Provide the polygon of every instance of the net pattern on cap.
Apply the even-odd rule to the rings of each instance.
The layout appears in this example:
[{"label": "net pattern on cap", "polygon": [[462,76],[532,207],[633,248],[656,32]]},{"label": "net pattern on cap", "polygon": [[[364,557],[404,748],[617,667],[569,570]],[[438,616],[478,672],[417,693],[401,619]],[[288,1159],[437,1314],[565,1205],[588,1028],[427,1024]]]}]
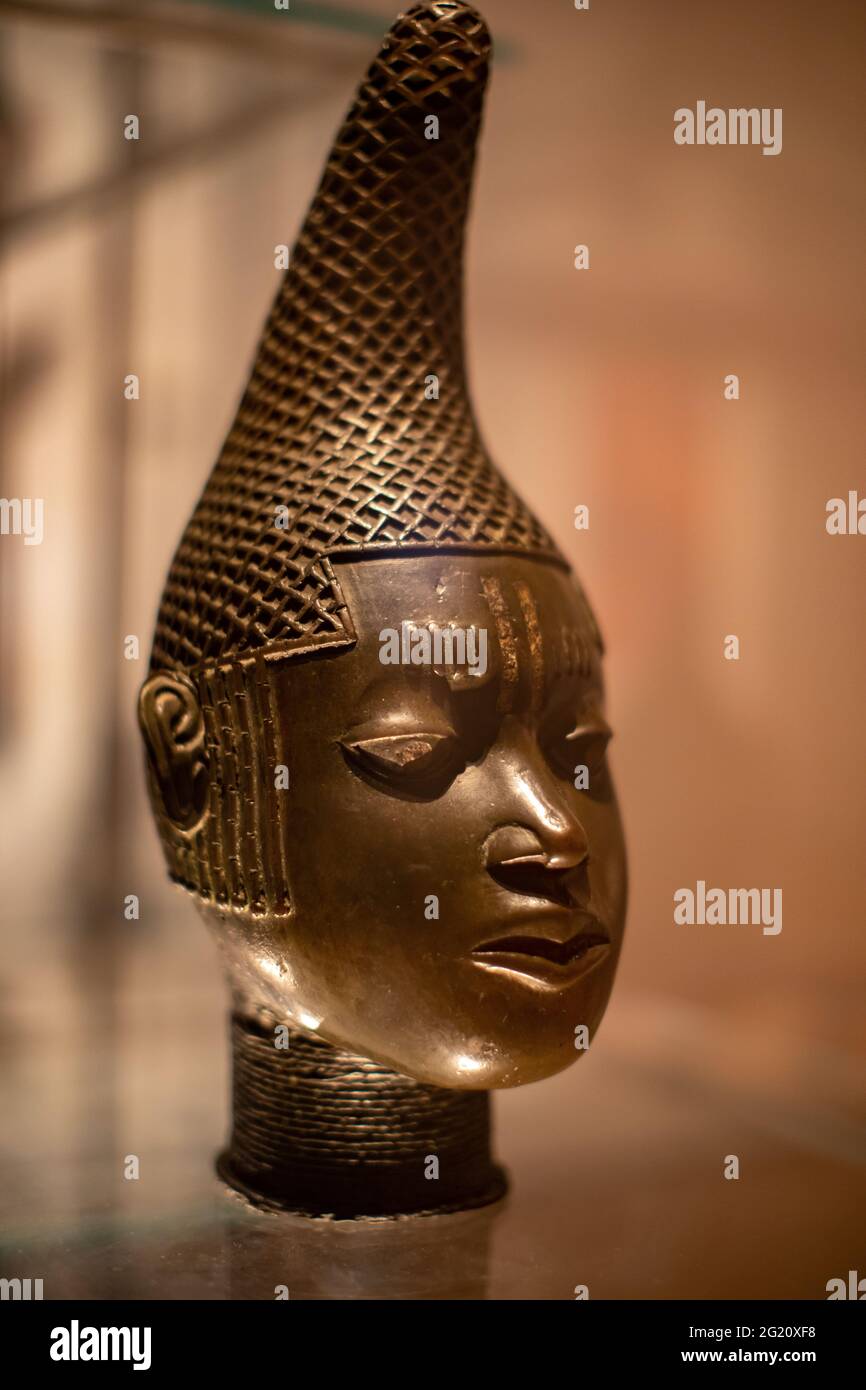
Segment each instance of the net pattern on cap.
[{"label": "net pattern on cap", "polygon": [[354,635],[330,556],[446,548],[532,552],[562,560],[552,540],[490,462],[476,426],[465,382],[462,316],[463,239],[490,48],[486,26],[471,6],[441,1],[413,7],[390,31],[341,129],[260,342],[253,372],[226,443],[177,551],[161,602],[152,665],[190,668],[261,650],[351,644]]}]

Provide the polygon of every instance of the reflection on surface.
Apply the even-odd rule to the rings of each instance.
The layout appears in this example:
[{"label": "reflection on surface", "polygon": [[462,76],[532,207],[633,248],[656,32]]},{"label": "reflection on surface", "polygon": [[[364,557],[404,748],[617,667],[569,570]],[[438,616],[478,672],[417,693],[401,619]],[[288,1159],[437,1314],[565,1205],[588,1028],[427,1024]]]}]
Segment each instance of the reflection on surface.
[{"label": "reflection on surface", "polygon": [[376,1222],[328,1222],[242,1211],[229,1194],[219,1191],[210,1201],[167,1218],[109,1232],[95,1225],[78,1231],[78,1239],[49,1238],[32,1246],[6,1245],[1,1258],[2,1274],[12,1278],[18,1269],[40,1268],[46,1299],[213,1299],[222,1300],[329,1299],[488,1299],[491,1227],[497,1208],[451,1216]]}]

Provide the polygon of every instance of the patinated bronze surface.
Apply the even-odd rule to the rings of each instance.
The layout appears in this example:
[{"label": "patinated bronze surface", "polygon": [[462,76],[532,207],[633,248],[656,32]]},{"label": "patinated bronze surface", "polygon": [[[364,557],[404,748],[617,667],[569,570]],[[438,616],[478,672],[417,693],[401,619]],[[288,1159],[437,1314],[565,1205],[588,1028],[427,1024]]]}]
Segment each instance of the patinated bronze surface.
[{"label": "patinated bronze surface", "polygon": [[[454,1207],[497,1196],[503,1184],[488,1155],[486,1096],[460,1097],[546,1078],[576,1060],[603,1016],[619,954],[625,911],[625,862],[620,820],[606,762],[600,637],[585,598],[554,543],[491,463],[477,429],[465,381],[462,309],[463,239],[489,55],[488,30],[472,6],[442,1],[417,5],[393,25],[340,131],[272,311],[234,425],[177,550],[160,606],[149,677],[139,698],[152,801],[171,876],[194,896],[224,951],[236,1018],[235,1137],[221,1169],[236,1186],[297,1209],[368,1213]],[[409,1182],[439,1146],[448,1152],[449,1184]],[[291,1029],[287,1051],[273,1045],[281,1022]],[[383,1106],[383,1086],[402,1099]],[[304,1092],[307,1118],[291,1103]]]}]

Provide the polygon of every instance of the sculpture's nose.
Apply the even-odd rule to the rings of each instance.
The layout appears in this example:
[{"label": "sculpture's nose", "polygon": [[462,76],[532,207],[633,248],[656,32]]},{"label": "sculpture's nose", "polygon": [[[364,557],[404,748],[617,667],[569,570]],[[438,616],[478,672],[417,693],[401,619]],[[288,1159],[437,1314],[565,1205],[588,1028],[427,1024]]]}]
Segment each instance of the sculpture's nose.
[{"label": "sculpture's nose", "polygon": [[501,821],[484,840],[484,857],[487,870],[495,880],[512,891],[547,897],[567,905],[573,905],[588,895],[589,841],[584,827],[575,812],[560,781],[548,767],[534,741],[521,731],[520,736],[509,738],[500,769],[505,785],[497,806]]}]

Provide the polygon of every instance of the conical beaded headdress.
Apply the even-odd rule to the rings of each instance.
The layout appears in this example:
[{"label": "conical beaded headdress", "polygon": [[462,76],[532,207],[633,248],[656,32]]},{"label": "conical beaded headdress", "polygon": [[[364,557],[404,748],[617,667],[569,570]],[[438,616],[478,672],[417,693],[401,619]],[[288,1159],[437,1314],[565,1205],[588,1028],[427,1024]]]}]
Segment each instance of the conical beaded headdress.
[{"label": "conical beaded headdress", "polygon": [[565,564],[551,539],[495,469],[478,434],[465,380],[462,308],[462,247],[491,45],[485,23],[470,5],[438,0],[414,6],[390,30],[340,131],[267,324],[235,422],[176,553],[160,606],[151,669],[210,668],[266,649],[272,656],[353,644],[354,633],[332,560],[338,556],[452,550],[534,553]]}]

